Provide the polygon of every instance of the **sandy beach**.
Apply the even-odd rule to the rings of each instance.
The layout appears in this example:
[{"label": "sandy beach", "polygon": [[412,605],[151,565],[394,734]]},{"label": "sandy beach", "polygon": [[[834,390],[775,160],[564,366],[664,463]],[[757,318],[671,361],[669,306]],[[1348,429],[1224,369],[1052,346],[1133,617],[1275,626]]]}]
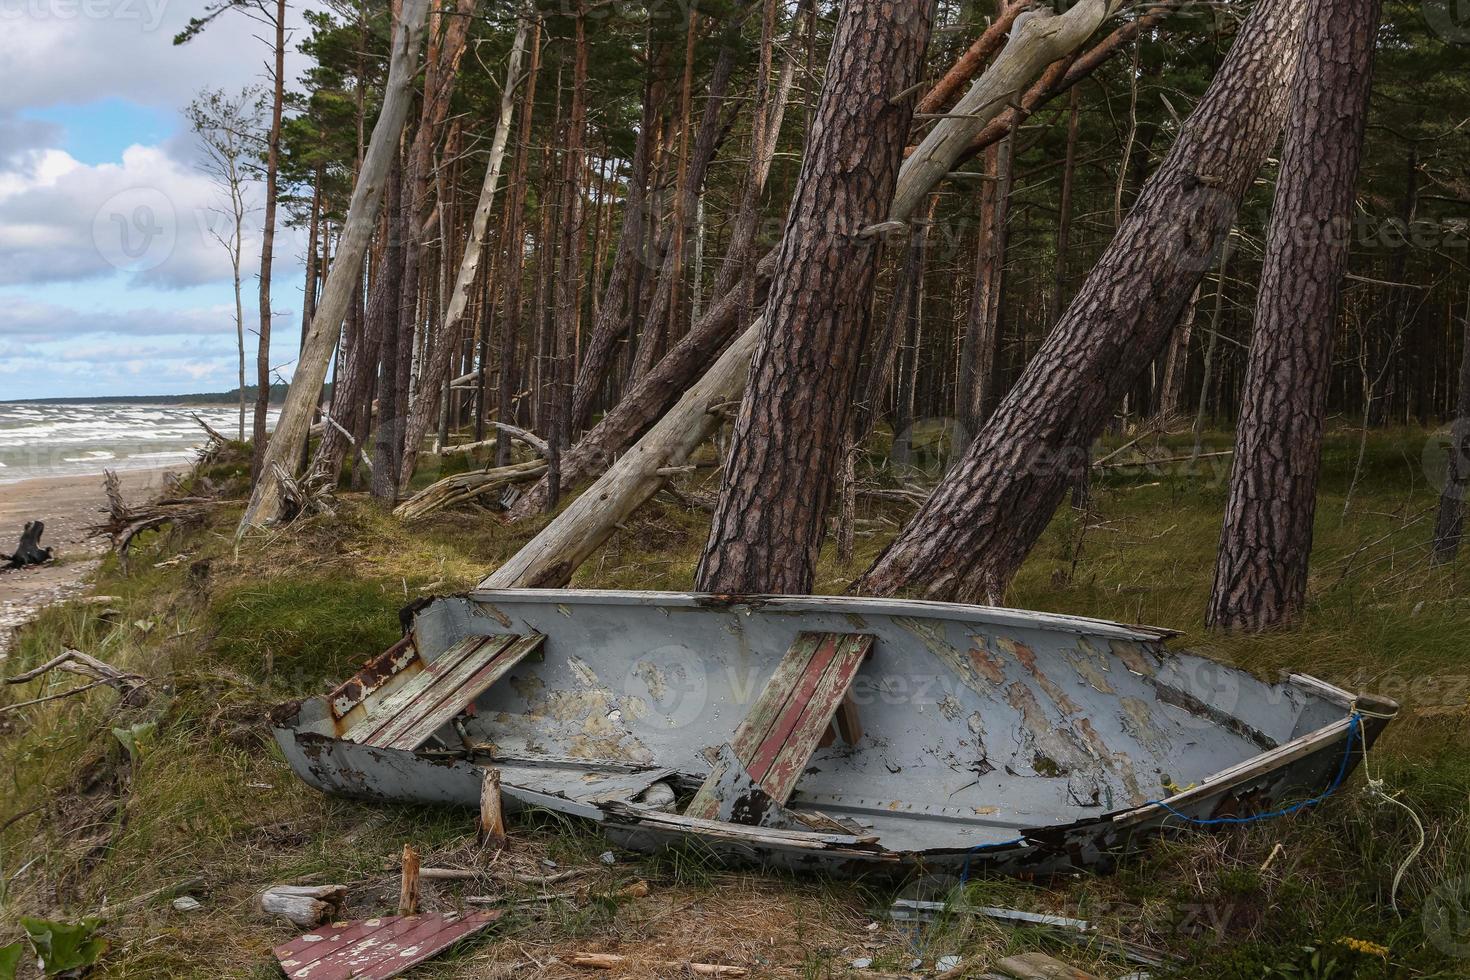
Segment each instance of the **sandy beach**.
[{"label": "sandy beach", "polygon": [[[100,521],[107,506],[101,474],[90,474],[71,477],[41,478],[0,485],[0,554],[12,551],[26,521],[42,519],[46,526],[41,545],[55,549],[56,560],[46,565],[15,571],[0,571],[0,660],[4,659],[15,627],[29,620],[40,609],[85,591],[85,581],[106,549],[106,539],[87,539],[86,528]],[[146,500],[162,487],[166,475],[174,468],[124,471],[119,476],[124,495],[130,502]]]}]

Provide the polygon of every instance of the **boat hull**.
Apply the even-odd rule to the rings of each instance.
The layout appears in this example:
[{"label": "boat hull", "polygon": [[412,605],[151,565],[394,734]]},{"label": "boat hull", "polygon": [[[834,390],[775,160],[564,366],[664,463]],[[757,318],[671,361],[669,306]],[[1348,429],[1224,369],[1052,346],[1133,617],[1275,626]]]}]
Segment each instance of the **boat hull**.
[{"label": "boat hull", "polygon": [[[882,600],[760,597],[737,599],[679,594],[523,591],[451,596],[415,610],[408,639],[329,696],[282,706],[275,714],[276,737],[296,773],[323,792],[360,798],[476,806],[485,767],[497,767],[508,807],[540,807],[588,820],[619,845],[646,852],[697,841],[702,852],[724,860],[841,873],[990,871],[1038,875],[1107,868],[1157,834],[1271,813],[1336,790],[1397,709],[1391,702],[1361,700],[1326,683],[1296,674],[1276,684],[1163,645],[1167,631],[980,607]],[[788,804],[794,816],[826,820],[822,831],[694,820],[647,804],[646,795],[660,783],[685,797],[709,774],[712,751],[729,742],[793,635],[805,630],[862,632],[876,639],[852,692],[864,731],[851,745],[837,740],[814,753]],[[545,659],[524,664],[483,694],[433,745],[412,752],[344,740],[345,719],[382,699],[419,662],[429,663],[463,636],[509,632],[545,634]],[[674,680],[699,680],[671,694]]]}]

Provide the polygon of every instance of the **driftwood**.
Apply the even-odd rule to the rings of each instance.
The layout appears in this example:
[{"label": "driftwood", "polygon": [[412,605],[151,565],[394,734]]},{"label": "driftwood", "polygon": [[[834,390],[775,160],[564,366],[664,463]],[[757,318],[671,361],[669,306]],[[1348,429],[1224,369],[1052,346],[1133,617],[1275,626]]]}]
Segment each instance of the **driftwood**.
[{"label": "driftwood", "polygon": [[547,464],[541,461],[529,461],[502,467],[468,472],[448,477],[433,484],[398,506],[394,511],[394,516],[402,520],[416,520],[443,508],[468,501],[505,486],[537,479],[546,472]]},{"label": "driftwood", "polygon": [[283,918],[300,927],[309,929],[336,919],[347,893],[347,886],[337,885],[303,886],[276,885],[261,894],[259,901],[261,909],[270,916]]},{"label": "driftwood", "polygon": [[113,552],[123,557],[137,534],[169,525],[192,525],[201,523],[217,501],[203,497],[165,497],[139,507],[130,507],[123,498],[119,481],[115,471],[104,471],[104,486],[108,501],[107,520],[88,529],[88,534],[93,537],[107,535],[110,539]]},{"label": "driftwood", "polygon": [[[748,971],[741,967],[704,963],[663,961],[654,963],[645,961],[643,965],[674,971],[685,971],[700,976],[743,977],[748,975]],[[569,965],[586,969],[611,970],[623,968],[629,962],[629,958],[621,955],[605,953],[576,953],[570,955],[566,961]]]},{"label": "driftwood", "polygon": [[363,261],[378,224],[378,214],[391,164],[398,154],[399,137],[414,97],[419,47],[429,7],[427,0],[404,0],[392,41],[387,78],[380,109],[339,234],[337,248],[314,315],[304,337],[297,366],[255,486],[237,530],[237,538],[253,527],[268,524],[283,516],[286,500],[279,473],[295,467],[307,443],[308,433],[318,408],[326,374],[334,360],[346,313],[360,281]]},{"label": "driftwood", "polygon": [[20,537],[18,545],[13,554],[9,555],[0,554],[6,569],[17,569],[32,565],[38,565],[51,561],[54,556],[52,548],[40,548],[40,541],[45,526],[43,521],[31,521],[26,523]]},{"label": "driftwood", "polygon": [[0,707],[0,713],[11,711],[71,696],[101,686],[111,686],[117,691],[124,704],[135,706],[142,702],[138,692],[149,683],[140,675],[121,671],[98,659],[80,651],[68,649],[40,666],[5,679],[5,684],[19,684],[33,680],[53,670],[60,670],[87,678],[91,682],[64,691],[25,701]]}]

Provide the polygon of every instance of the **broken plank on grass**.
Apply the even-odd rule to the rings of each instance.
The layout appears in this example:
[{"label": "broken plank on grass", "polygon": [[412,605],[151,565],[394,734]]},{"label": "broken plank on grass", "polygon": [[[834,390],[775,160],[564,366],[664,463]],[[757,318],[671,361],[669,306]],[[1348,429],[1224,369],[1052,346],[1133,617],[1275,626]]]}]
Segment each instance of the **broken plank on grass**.
[{"label": "broken plank on grass", "polygon": [[386,916],[322,927],[274,950],[276,958],[287,977],[293,980],[388,980],[437,955],[456,943],[483,930],[501,917],[499,910],[465,915],[443,914],[404,916]]}]

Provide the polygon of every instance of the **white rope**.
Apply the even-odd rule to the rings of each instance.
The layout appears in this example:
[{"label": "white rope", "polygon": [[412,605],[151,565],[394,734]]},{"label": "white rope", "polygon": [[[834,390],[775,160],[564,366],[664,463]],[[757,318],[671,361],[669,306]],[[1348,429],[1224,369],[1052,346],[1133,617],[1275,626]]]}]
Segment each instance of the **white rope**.
[{"label": "white rope", "polygon": [[1390,904],[1395,913],[1401,915],[1397,906],[1397,894],[1403,878],[1409,868],[1425,848],[1427,841],[1426,830],[1417,812],[1410,806],[1387,792],[1385,780],[1374,777],[1370,767],[1369,744],[1363,720],[1364,716],[1391,720],[1395,715],[1371,712],[1359,707],[1355,702],[1354,709],[1357,714],[1363,753],[1363,767],[1368,791],[1370,796],[1399,807],[1406,812],[1418,831],[1419,839],[1406,858],[1399,866],[1393,878],[1390,896]]}]

